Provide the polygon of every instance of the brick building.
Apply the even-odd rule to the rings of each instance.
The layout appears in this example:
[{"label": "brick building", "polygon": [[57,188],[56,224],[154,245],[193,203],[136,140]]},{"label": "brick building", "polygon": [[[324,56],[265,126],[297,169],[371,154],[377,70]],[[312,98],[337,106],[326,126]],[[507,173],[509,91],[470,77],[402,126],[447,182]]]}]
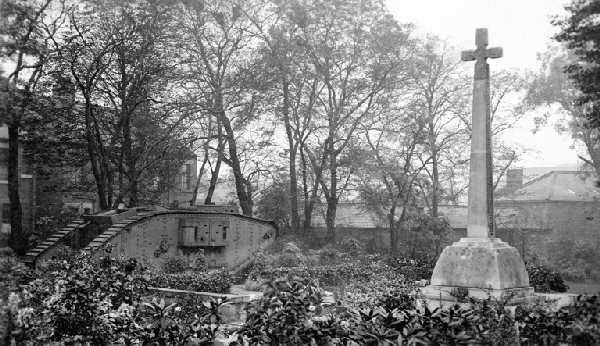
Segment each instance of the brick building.
[{"label": "brick building", "polygon": [[[8,196],[8,128],[6,124],[0,122],[0,246],[4,246],[7,242],[10,231],[10,202]],[[19,190],[23,213],[23,229],[27,232],[32,231],[34,226],[36,203],[36,198],[35,194],[36,186],[36,182],[32,165],[22,158],[22,153],[21,149],[19,153],[20,157],[19,160],[20,164],[19,171],[20,176],[19,183]]]}]

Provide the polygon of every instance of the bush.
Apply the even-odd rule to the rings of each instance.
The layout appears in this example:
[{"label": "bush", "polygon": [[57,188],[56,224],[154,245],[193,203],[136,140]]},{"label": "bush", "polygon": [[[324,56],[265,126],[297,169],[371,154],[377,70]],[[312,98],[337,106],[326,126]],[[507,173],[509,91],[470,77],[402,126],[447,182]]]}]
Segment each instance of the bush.
[{"label": "bush", "polygon": [[349,344],[370,345],[410,345],[414,344],[435,345],[465,345],[469,344],[486,345],[514,345],[515,338],[514,322],[502,306],[492,304],[488,301],[472,302],[470,306],[464,307],[456,305],[443,309],[430,310],[418,307],[416,297],[401,293],[382,297],[378,303],[368,308],[346,310],[341,313],[332,314],[326,318],[311,319],[319,299],[319,292],[309,281],[288,277],[284,280],[270,283],[270,287],[259,301],[249,307],[248,319],[238,332],[240,344],[259,345],[265,344],[280,345],[345,345]]},{"label": "bush", "polygon": [[165,273],[169,274],[182,273],[186,271],[189,267],[187,259],[181,256],[174,256],[168,255],[164,257],[163,269]]},{"label": "bush", "polygon": [[151,282],[154,287],[161,288],[167,288],[199,292],[228,293],[234,280],[233,279],[227,270],[218,270],[205,273],[188,273],[170,274],[162,273],[156,274],[152,277]]},{"label": "bush", "polygon": [[550,262],[553,268],[559,271],[564,278],[573,281],[584,281],[589,278],[592,270],[600,265],[600,259],[597,242],[591,239],[585,240],[579,240],[560,237],[562,238],[551,238],[547,240],[548,248],[550,255]]},{"label": "bush", "polygon": [[105,257],[99,260],[93,260],[88,254],[80,253],[69,259],[48,261],[42,270],[37,273],[38,277],[27,284],[22,292],[13,292],[9,298],[10,315],[14,317],[12,323],[15,342],[22,344],[46,344],[53,341],[66,343],[95,344],[108,344],[122,337],[125,330],[129,334],[129,326],[135,323],[130,311],[140,302],[142,296],[146,291],[146,281],[140,274],[135,259],[113,258]]},{"label": "bush", "polygon": [[0,304],[7,313],[10,339],[6,339],[10,344],[37,345],[131,345],[135,344],[146,345],[156,344],[167,345],[181,344],[212,345],[218,334],[222,318],[218,311],[224,300],[203,302],[186,299],[168,305],[164,300],[152,299],[146,289],[148,277],[135,259],[105,257],[96,261],[86,254],[80,253],[71,258],[49,261],[43,270],[37,272],[38,277],[19,290],[10,293],[8,299]]},{"label": "bush", "polygon": [[527,264],[526,268],[528,272],[529,276],[530,285],[538,292],[558,292],[560,293],[568,291],[568,286],[558,272],[552,269],[542,265]]},{"label": "bush", "polygon": [[384,262],[376,262],[363,264],[352,262],[346,262],[332,265],[301,266],[291,267],[268,267],[259,272],[255,271],[250,274],[249,278],[253,280],[264,280],[262,279],[272,280],[291,275],[317,281],[324,286],[338,286],[341,282],[364,281],[368,281],[374,276],[384,276],[393,271]]},{"label": "bush", "polygon": [[391,267],[404,276],[405,280],[413,282],[420,280],[431,280],[431,279],[436,262],[433,260],[419,260],[411,259],[400,257],[393,257],[388,262]]},{"label": "bush", "polygon": [[[323,339],[330,341],[325,330],[320,330],[314,325],[308,323],[320,300],[319,292],[309,281],[289,278],[278,281],[272,281],[268,282],[269,287],[260,299],[248,305],[248,315],[245,323],[238,331],[238,340],[240,344],[245,344],[246,338],[250,345],[307,345],[316,340]],[[325,343],[317,343],[320,345]]]},{"label": "bush", "polygon": [[517,308],[515,317],[518,323],[520,333],[522,342],[521,345],[557,345],[561,344],[574,345],[587,345],[591,346],[600,344],[600,332],[598,328],[598,322],[600,319],[600,308],[597,296],[579,296],[576,301],[575,305],[561,308],[557,311],[545,306],[536,306],[531,309],[521,308]]}]

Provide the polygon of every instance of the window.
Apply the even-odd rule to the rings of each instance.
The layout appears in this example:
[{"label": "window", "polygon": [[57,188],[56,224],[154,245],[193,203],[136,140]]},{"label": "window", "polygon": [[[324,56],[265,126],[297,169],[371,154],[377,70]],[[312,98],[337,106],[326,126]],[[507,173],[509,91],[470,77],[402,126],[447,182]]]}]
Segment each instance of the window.
[{"label": "window", "polygon": [[10,224],[10,205],[9,203],[5,203],[3,204],[2,205],[2,223],[6,224]]},{"label": "window", "polygon": [[7,148],[0,148],[0,164],[8,165],[9,153],[9,149]]},{"label": "window", "polygon": [[91,212],[90,208],[84,208],[84,215],[89,215]]},{"label": "window", "polygon": [[181,188],[184,189],[190,189],[190,177],[191,165],[186,163],[183,167],[181,175]]}]

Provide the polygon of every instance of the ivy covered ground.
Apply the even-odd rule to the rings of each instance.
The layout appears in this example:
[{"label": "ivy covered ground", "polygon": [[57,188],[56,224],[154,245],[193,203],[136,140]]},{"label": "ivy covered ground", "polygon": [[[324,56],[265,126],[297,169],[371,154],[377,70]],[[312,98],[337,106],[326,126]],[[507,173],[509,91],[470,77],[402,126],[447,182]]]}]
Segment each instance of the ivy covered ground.
[{"label": "ivy covered ground", "polygon": [[[245,288],[263,290],[263,297],[249,304],[245,324],[229,325],[218,310],[225,300],[203,301],[191,296],[167,302],[147,288],[160,286],[181,289],[227,293],[234,279],[226,271],[209,271],[201,260],[191,272],[181,258],[171,257],[164,268],[153,268],[141,259],[119,258],[95,260],[82,253],[65,253],[62,258],[48,262],[37,272],[28,271],[13,257],[0,259],[1,280],[0,295],[4,323],[2,336],[4,344],[29,345],[366,345],[517,345],[600,345],[600,333],[598,329],[599,305],[596,296],[582,296],[574,306],[557,310],[551,304],[541,303],[520,306],[515,310],[505,309],[505,302],[490,300],[466,300],[457,293],[462,303],[440,309],[429,309],[414,281],[430,278],[434,262],[363,253],[357,243],[351,240],[336,247],[308,250],[298,243],[285,242],[276,253],[258,255],[253,268],[247,274]],[[568,288],[558,273],[539,265],[528,265],[528,271],[537,290],[563,291]],[[338,302],[332,306],[321,306],[324,289],[334,292]]]}]

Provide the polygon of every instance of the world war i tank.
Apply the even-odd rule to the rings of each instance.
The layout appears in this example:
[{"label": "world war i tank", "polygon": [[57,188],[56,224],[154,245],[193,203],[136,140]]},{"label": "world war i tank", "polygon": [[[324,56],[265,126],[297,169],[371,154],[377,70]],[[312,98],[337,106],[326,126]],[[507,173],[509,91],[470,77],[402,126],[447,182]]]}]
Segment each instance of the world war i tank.
[{"label": "world war i tank", "polygon": [[33,268],[38,267],[44,260],[56,258],[60,250],[66,246],[76,250],[82,249],[97,257],[105,256],[105,248],[111,248],[110,256],[122,255],[127,257],[144,258],[152,262],[157,268],[161,268],[167,256],[182,256],[192,267],[199,253],[204,254],[209,268],[224,268],[237,273],[253,262],[255,254],[270,247],[274,242],[279,230],[273,221],[267,221],[238,214],[232,206],[202,205],[189,209],[143,208],[138,208],[106,211],[91,215],[85,215],[56,232],[25,255],[24,262]]}]

